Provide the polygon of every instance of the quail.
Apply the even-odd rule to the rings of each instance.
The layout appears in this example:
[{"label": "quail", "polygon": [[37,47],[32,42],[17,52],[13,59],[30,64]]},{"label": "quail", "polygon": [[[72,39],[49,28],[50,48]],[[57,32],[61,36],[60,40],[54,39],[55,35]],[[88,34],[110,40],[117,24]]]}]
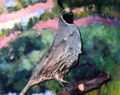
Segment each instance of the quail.
[{"label": "quail", "polygon": [[20,95],[25,95],[29,88],[34,85],[42,82],[46,80],[49,80],[54,79],[58,81],[61,84],[65,82],[67,83],[68,82],[64,80],[64,75],[69,72],[69,71],[77,60],[78,60],[78,56],[82,53],[82,42],[80,32],[78,28],[73,22],[73,12],[68,8],[64,8],[60,13],[59,17],[59,21],[58,30],[55,35],[53,43],[49,50],[43,55],[33,71],[33,72],[27,84],[23,90],[21,91]]}]

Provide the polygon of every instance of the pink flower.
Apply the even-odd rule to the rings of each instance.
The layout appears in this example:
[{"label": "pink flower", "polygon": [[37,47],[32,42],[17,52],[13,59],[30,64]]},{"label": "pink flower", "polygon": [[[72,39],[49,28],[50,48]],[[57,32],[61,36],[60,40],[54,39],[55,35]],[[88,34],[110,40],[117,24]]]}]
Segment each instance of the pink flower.
[{"label": "pink flower", "polygon": [[0,3],[4,3],[6,1],[4,0],[0,0]]},{"label": "pink flower", "polygon": [[17,32],[13,33],[6,37],[2,38],[0,38],[0,49],[5,47],[9,47],[10,46],[9,43],[10,42],[16,39],[16,37],[22,32],[18,31],[15,31]]},{"label": "pink flower", "polygon": [[52,19],[54,20],[49,19],[48,20],[44,22],[42,21],[41,21],[34,26],[33,29],[38,30],[40,30],[44,28],[48,28],[53,30],[57,30],[58,28],[58,19]]}]

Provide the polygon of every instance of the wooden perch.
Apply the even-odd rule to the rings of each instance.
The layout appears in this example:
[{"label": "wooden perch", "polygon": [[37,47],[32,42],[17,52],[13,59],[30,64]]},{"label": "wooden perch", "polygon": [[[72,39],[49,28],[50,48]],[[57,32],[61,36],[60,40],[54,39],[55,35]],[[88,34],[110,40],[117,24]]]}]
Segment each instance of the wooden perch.
[{"label": "wooden perch", "polygon": [[91,80],[86,80],[81,82],[77,84],[76,85],[74,88],[69,88],[66,90],[64,90],[57,95],[82,95],[88,92],[96,89],[100,89],[101,86],[111,80],[110,76],[109,75],[105,73],[106,74],[101,75],[98,77],[94,78]]}]

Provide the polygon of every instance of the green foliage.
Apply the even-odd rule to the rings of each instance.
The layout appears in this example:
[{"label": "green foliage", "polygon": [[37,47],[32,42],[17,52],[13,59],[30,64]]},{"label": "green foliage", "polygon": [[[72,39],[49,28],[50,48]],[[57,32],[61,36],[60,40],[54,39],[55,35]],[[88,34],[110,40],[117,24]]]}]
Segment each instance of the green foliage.
[{"label": "green foliage", "polygon": [[0,34],[0,38],[2,38],[8,36],[10,29],[2,29]]},{"label": "green foliage", "polygon": [[40,20],[46,21],[46,20],[50,19],[54,19],[55,18],[54,14],[56,14],[48,11],[44,11],[46,12],[40,16],[39,19]]},{"label": "green foliage", "polygon": [[103,2],[103,0],[93,0],[93,2],[97,8],[98,13],[102,16],[107,17],[117,18],[120,19],[120,11],[119,10],[120,0],[107,0]]},{"label": "green foliage", "polygon": [[42,41],[45,45],[47,49],[51,46],[54,38],[53,35],[54,35],[54,31],[45,29],[41,31],[41,34],[43,38]]},{"label": "green foliage", "polygon": [[28,2],[28,4],[33,5],[40,2],[45,3],[48,1],[46,0],[27,0]]},{"label": "green foliage", "polygon": [[61,85],[56,82],[58,81],[52,80],[48,81],[46,81],[45,84],[46,87],[50,90],[54,92],[57,92],[62,90]]},{"label": "green foliage", "polygon": [[[6,78],[6,84],[2,84],[0,87],[0,90],[4,89],[3,88],[3,87],[7,87],[8,85],[12,85],[11,89],[13,89],[17,91],[19,91],[23,88],[27,81],[31,73],[31,71],[35,66],[40,59],[40,58],[50,47],[52,43],[53,39],[53,34],[54,32],[50,30],[45,30],[47,29],[41,31],[37,31],[42,33],[40,34],[42,35],[36,36],[36,31],[32,30],[25,31],[21,34],[19,36],[16,40],[10,43],[11,47],[4,48],[0,50],[0,71],[3,76],[3,78]],[[12,56],[14,56],[14,58],[12,59],[9,58]],[[13,51],[9,51],[12,47]],[[1,81],[2,81],[1,77],[0,80]],[[0,92],[0,93],[4,93],[2,92]],[[21,79],[22,76],[22,81]]]},{"label": "green foliage", "polygon": [[0,4],[0,13],[1,15],[4,11],[4,5],[2,4]]},{"label": "green foliage", "polygon": [[[40,58],[48,49],[48,47],[49,49],[53,41],[53,31],[49,30],[43,30],[39,32],[41,32],[40,38],[41,36],[41,39],[38,39],[38,42],[33,41],[34,43],[33,42],[32,46],[36,45],[41,46],[42,44],[39,44],[40,41],[44,44],[43,45],[41,49],[33,50],[32,51],[27,53],[26,56],[24,53],[22,56],[18,61],[19,64],[20,62],[18,71],[26,70],[29,71],[35,67],[35,66],[40,59]],[[26,32],[21,35],[20,34],[20,39],[21,37],[25,37],[28,36],[26,37],[30,36],[32,38],[33,35],[35,35],[35,31],[28,31]],[[22,81],[25,80],[24,77]],[[22,89],[24,87],[22,84]],[[23,76],[27,76],[25,75],[23,74]],[[39,38],[38,36],[37,38]],[[34,88],[33,89],[34,91]]]},{"label": "green foliage", "polygon": [[28,5],[26,1],[24,0],[19,0],[19,1],[21,4],[23,8],[27,7]]},{"label": "green foliage", "polygon": [[22,8],[26,8],[28,5],[26,1],[24,0],[16,0],[15,2],[18,4],[14,7],[9,7],[6,9],[10,12],[20,10]]},{"label": "green foliage", "polygon": [[[120,89],[119,91],[120,87],[120,81],[113,81],[109,83],[110,84],[105,85],[101,88],[101,92],[100,95],[119,95],[120,93]],[[85,95],[98,95],[98,91],[94,91],[90,92],[87,94]]]},{"label": "green foliage", "polygon": [[[95,56],[96,62],[96,63],[100,63],[103,67],[104,65],[104,61],[106,64],[107,62],[105,62],[107,60],[108,62],[109,63],[117,64],[115,58],[117,53],[118,55],[119,51],[119,48],[117,48],[119,44],[119,42],[120,36],[118,32],[120,30],[117,30],[113,28],[109,28],[108,26],[100,24],[96,24],[92,25],[88,25],[88,26],[83,28],[83,27],[80,28],[82,32],[83,42],[84,50],[85,50],[90,53],[87,55],[90,55],[93,59]],[[87,37],[87,39],[83,39],[86,37]],[[111,59],[109,59],[110,57]],[[109,61],[111,60],[111,62]]]},{"label": "green foliage", "polygon": [[75,7],[87,6],[93,3],[89,0],[59,0],[63,5],[64,7],[77,8]]},{"label": "green foliage", "polygon": [[120,19],[120,17],[119,6],[115,5],[111,5],[113,6],[106,6],[102,8],[102,12],[101,15],[107,17],[107,18],[112,17]]},{"label": "green foliage", "polygon": [[55,2],[53,8],[52,7],[52,12],[55,17],[58,17],[61,10],[60,6],[58,6],[58,4],[56,0],[53,1]]},{"label": "green foliage", "polygon": [[11,42],[12,47],[14,50],[14,55],[18,57],[19,59],[20,56],[25,55],[33,51],[34,50],[40,50],[45,47],[44,46],[44,45],[42,41],[41,42],[42,37],[41,36],[37,37],[35,37],[35,31],[31,30],[29,31],[27,31],[19,36],[14,42]]},{"label": "green foliage", "polygon": [[27,29],[30,29],[31,28],[39,21],[37,17],[31,17],[29,20],[28,24],[27,25]]},{"label": "green foliage", "polygon": [[74,14],[74,18],[76,19],[89,16],[93,14],[92,13],[89,9],[85,9],[87,10],[77,13]]},{"label": "green foliage", "polygon": [[[28,7],[28,5],[33,5],[37,3],[42,2],[45,3],[47,0],[28,0],[26,1],[26,0],[16,0],[15,2],[18,4],[15,7],[10,7],[6,9],[10,12],[12,12],[12,11],[17,11],[17,10],[20,10],[21,8],[25,8]],[[0,9],[2,9],[0,8]],[[2,11],[2,10],[1,11]]]},{"label": "green foliage", "polygon": [[[120,19],[120,11],[119,10],[120,0],[107,0],[103,2],[103,0],[59,0],[64,7],[70,7],[72,9],[80,7],[89,7],[89,6],[94,4],[95,5],[97,10],[96,11],[100,16],[112,18],[116,18]],[[83,14],[85,13],[80,13]]]},{"label": "green foliage", "polygon": [[16,23],[12,29],[14,31],[18,31],[16,30],[20,31],[23,31],[24,30],[22,25],[20,23]]},{"label": "green foliage", "polygon": [[33,18],[30,18],[28,24],[28,28],[32,28],[34,24],[33,22],[34,22]]},{"label": "green foliage", "polygon": [[120,81],[115,81],[117,80],[111,82],[111,83],[106,86],[102,87],[102,93],[100,94],[105,95],[119,95],[120,93],[120,89],[119,91],[120,87]]},{"label": "green foliage", "polygon": [[19,0],[14,1],[18,4],[14,7],[8,7],[7,9],[9,12],[16,11],[22,8],[22,5],[19,1]]}]

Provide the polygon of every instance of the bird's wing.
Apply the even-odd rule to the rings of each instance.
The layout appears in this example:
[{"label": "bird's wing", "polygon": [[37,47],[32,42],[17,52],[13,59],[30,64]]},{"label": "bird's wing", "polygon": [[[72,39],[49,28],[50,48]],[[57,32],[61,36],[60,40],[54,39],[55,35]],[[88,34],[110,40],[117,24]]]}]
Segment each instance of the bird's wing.
[{"label": "bird's wing", "polygon": [[35,69],[33,71],[32,77],[37,77],[41,74],[45,72],[47,71],[45,70],[49,70],[51,67],[55,66],[55,64],[59,62],[59,61],[64,59],[66,57],[64,56],[68,56],[65,54],[65,45],[64,41],[62,42],[55,47],[53,46],[50,50],[49,48],[48,52],[45,53],[42,57],[38,64],[37,64]]}]

